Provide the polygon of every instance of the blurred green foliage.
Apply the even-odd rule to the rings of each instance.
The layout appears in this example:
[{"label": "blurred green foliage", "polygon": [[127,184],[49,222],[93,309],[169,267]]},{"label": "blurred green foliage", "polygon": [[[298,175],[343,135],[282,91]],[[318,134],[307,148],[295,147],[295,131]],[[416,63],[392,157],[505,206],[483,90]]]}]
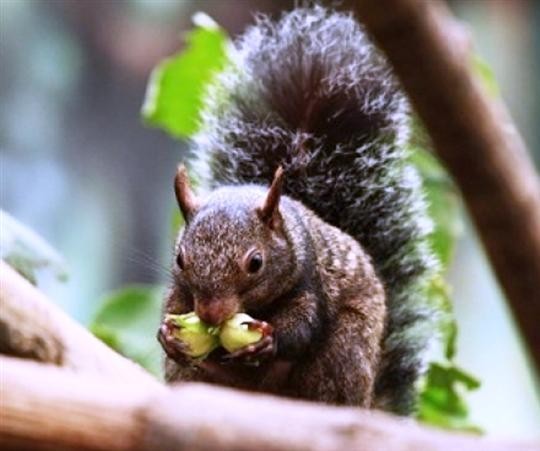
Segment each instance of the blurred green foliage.
[{"label": "blurred green foliage", "polygon": [[163,288],[159,286],[145,285],[130,285],[107,295],[101,302],[97,312],[90,324],[89,328],[95,335],[111,347],[127,357],[137,362],[154,374],[159,375],[161,371],[161,352],[156,336],[160,321],[160,315],[163,296]]},{"label": "blurred green foliage", "polygon": [[152,126],[161,128],[176,138],[186,138],[197,132],[200,122],[200,114],[206,89],[215,74],[219,72],[225,65],[227,60],[226,51],[228,39],[224,31],[220,28],[210,19],[204,16],[198,15],[199,20],[203,22],[203,26],[198,26],[186,36],[186,48],[182,51],[163,61],[154,69],[151,75],[142,109],[142,115],[146,123]]},{"label": "blurred green foliage", "polygon": [[455,243],[463,229],[460,196],[454,183],[431,151],[430,142],[420,122],[416,119],[413,124],[413,134],[410,144],[410,160],[421,176],[424,190],[429,206],[429,212],[435,226],[430,238],[432,248],[440,263],[440,268],[426,288],[428,297],[439,313],[438,326],[443,354],[436,357],[436,362],[431,362],[425,377],[420,381],[417,418],[422,422],[443,428],[473,432],[480,432],[479,428],[470,423],[469,412],[464,395],[466,391],[477,389],[480,384],[476,379],[457,366],[454,360],[456,352],[457,325],[453,313],[449,287],[444,276],[447,269],[453,260]]},{"label": "blurred green foliage", "polygon": [[480,385],[479,381],[451,363],[449,364],[431,363],[422,389],[420,393],[418,419],[423,422],[448,429],[460,430],[469,432],[480,433],[481,429],[471,424],[468,418],[468,409],[463,396],[463,391],[477,389]]},{"label": "blurred green foliage", "polygon": [[482,84],[490,95],[495,98],[500,96],[500,89],[495,77],[495,75],[493,71],[486,61],[477,54],[473,54],[471,60],[471,65],[476,75],[480,80]]},{"label": "blurred green foliage", "polygon": [[[411,146],[410,160],[421,175],[424,190],[429,207],[429,212],[434,221],[434,230],[431,236],[432,248],[440,261],[443,269],[448,267],[453,258],[454,248],[456,239],[463,230],[462,218],[460,212],[461,206],[459,194],[451,179],[432,153],[426,149],[426,144],[420,146],[418,142]],[[420,126],[415,126],[413,130],[418,130]]]}]

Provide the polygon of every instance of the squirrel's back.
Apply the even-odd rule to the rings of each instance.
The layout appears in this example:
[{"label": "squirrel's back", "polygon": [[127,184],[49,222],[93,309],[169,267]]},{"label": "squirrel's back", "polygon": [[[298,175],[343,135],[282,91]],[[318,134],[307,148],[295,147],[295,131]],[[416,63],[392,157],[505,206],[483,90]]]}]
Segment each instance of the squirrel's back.
[{"label": "squirrel's back", "polygon": [[423,367],[423,354],[430,332],[429,310],[423,289],[434,262],[427,243],[430,226],[418,176],[407,161],[408,105],[386,62],[351,16],[315,7],[296,10],[286,14],[276,23],[263,16],[237,42],[231,57],[233,64],[221,77],[209,96],[202,131],[195,139],[195,154],[202,158],[210,171],[209,180],[212,187],[228,184],[250,183],[269,184],[277,167],[281,164],[285,171],[284,192],[313,210],[324,220],[353,236],[370,255],[387,293],[388,320],[383,347],[383,360],[376,384],[376,398],[380,407],[400,413],[410,412],[414,402],[414,385]]}]

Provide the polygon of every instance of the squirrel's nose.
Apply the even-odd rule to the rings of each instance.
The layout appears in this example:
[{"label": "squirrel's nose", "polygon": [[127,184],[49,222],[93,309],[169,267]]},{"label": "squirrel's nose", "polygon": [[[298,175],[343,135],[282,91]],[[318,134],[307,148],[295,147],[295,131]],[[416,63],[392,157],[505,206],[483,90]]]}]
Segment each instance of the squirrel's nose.
[{"label": "squirrel's nose", "polygon": [[229,300],[225,299],[209,299],[211,300],[196,301],[195,306],[195,311],[198,317],[204,322],[210,325],[217,326],[236,314],[236,308]]}]

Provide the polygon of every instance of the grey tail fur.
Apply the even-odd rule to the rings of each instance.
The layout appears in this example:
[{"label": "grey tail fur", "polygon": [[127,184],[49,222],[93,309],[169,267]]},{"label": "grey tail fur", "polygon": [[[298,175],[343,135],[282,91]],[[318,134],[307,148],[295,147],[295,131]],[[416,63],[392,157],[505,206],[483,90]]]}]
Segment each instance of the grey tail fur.
[{"label": "grey tail fur", "polygon": [[408,104],[385,60],[369,41],[361,27],[350,15],[332,12],[317,6],[288,12],[276,23],[263,16],[237,41],[231,57],[234,64],[222,74],[209,96],[202,132],[196,137],[194,153],[204,159],[212,186],[242,183],[269,184],[277,167],[281,163],[286,171],[285,193],[301,201],[325,220],[355,237],[371,256],[387,290],[389,315],[381,369],[376,384],[376,397],[379,407],[402,414],[410,413],[414,409],[415,395],[414,385],[424,366],[423,357],[430,333],[430,311],[423,287],[435,263],[426,241],[431,228],[418,176],[407,162],[406,146],[409,130]]}]

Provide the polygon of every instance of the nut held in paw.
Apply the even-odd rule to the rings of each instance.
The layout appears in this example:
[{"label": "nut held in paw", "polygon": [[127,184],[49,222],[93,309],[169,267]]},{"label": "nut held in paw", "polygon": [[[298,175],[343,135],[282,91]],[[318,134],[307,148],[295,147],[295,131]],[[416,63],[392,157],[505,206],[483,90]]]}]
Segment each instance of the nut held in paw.
[{"label": "nut held in paw", "polygon": [[257,343],[263,337],[263,333],[258,330],[250,330],[247,324],[253,321],[253,318],[248,315],[243,313],[239,313],[224,323],[220,331],[219,336],[222,346],[229,352],[233,352],[251,344]]},{"label": "nut held in paw", "polygon": [[199,317],[193,312],[181,315],[168,314],[165,319],[179,328],[174,333],[174,337],[186,344],[189,348],[188,355],[195,358],[203,358],[212,351],[219,346],[219,338],[217,334],[217,330],[201,321]]}]

